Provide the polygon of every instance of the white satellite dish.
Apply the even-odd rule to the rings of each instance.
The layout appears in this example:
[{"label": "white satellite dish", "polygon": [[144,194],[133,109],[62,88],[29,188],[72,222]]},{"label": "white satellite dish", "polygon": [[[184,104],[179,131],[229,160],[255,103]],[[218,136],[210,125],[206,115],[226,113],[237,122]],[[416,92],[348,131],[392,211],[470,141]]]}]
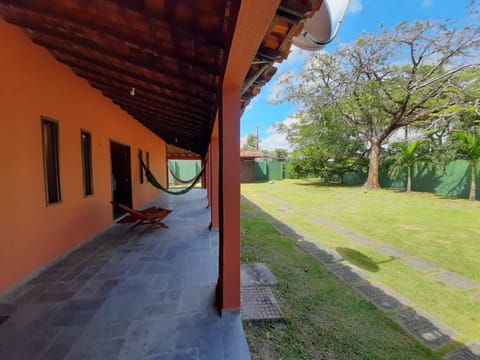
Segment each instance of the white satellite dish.
[{"label": "white satellite dish", "polygon": [[316,51],[321,49],[334,40],[334,39],[338,33],[341,24],[350,4],[350,0],[348,1],[335,29],[333,32],[333,19],[328,5],[326,0],[324,0],[320,8],[311,18],[307,19],[300,34],[292,39],[294,45],[302,49],[310,51]]}]

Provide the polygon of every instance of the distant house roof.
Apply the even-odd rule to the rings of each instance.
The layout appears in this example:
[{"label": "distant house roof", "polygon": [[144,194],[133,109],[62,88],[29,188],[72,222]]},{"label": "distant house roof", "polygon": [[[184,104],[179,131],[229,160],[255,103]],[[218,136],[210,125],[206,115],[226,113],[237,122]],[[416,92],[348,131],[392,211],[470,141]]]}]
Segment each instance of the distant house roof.
[{"label": "distant house roof", "polygon": [[263,155],[260,151],[254,150],[241,150],[240,153],[240,157],[243,158],[258,158],[263,157]]}]

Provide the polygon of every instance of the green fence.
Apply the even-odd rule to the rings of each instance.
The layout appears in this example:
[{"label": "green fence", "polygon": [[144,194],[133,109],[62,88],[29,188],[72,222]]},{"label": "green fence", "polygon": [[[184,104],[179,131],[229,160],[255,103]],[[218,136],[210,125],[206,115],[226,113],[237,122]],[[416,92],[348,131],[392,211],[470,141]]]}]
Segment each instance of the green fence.
[{"label": "green fence", "polygon": [[271,161],[267,162],[265,161],[256,162],[256,180],[259,181],[277,180],[286,179],[290,178],[290,174],[288,170],[288,163],[280,161]]},{"label": "green fence", "polygon": [[[288,162],[272,161],[268,162],[262,161],[262,162],[255,162],[256,180],[259,181],[278,180],[291,178],[288,169]],[[194,178],[201,170],[201,162],[198,160],[169,160],[168,164],[170,168],[175,174],[179,178],[183,180],[188,180]],[[176,184],[178,183],[169,172],[169,184]]]},{"label": "green fence", "polygon": [[[179,179],[187,181],[196,177],[200,173],[201,169],[201,160],[169,160],[168,164],[170,168],[175,174]],[[168,175],[169,177],[169,184],[176,184],[178,183],[171,174],[170,171]]]},{"label": "green fence", "polygon": [[[412,179],[412,191],[422,192],[426,192],[463,198],[468,198],[470,190],[471,180],[471,170],[467,161],[454,161],[448,165],[443,173],[436,172],[426,165],[416,165],[413,170]],[[387,171],[380,169],[379,181],[382,188],[389,188],[406,189],[406,174],[404,173],[393,179],[389,177]],[[367,177],[367,173],[351,173],[344,176],[343,183],[347,185],[362,185],[365,181]],[[477,169],[477,199],[480,199],[480,188],[479,184],[480,174],[480,169]]]}]

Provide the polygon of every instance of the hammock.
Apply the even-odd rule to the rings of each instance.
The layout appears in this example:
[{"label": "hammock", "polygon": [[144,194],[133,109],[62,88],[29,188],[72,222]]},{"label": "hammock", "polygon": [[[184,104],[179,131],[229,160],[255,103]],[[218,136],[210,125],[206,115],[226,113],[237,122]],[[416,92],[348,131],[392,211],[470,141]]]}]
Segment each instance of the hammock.
[{"label": "hammock", "polygon": [[147,166],[143,161],[143,160],[139,155],[139,160],[142,167],[145,170],[146,176],[149,182],[155,187],[169,194],[174,195],[180,195],[188,193],[198,182],[201,178],[206,168],[206,166],[204,166],[200,172],[189,186],[181,190],[175,192],[168,189],[162,186],[151,172]]},{"label": "hammock", "polygon": [[189,180],[183,180],[178,177],[177,176],[173,170],[168,166],[170,173],[175,180],[180,183],[185,184],[189,184],[195,180],[196,176],[193,178]]}]

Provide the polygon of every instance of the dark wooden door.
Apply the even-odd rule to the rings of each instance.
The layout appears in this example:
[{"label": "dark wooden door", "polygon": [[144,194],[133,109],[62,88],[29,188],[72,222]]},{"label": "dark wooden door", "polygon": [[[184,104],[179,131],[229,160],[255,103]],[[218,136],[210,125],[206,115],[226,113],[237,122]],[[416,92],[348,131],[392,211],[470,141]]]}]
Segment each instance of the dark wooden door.
[{"label": "dark wooden door", "polygon": [[[131,172],[130,147],[111,141],[110,144],[112,180],[112,197],[113,201],[120,203],[129,207],[132,207],[132,195]],[[114,218],[117,218],[125,213],[120,209],[114,207],[113,212]]]}]

